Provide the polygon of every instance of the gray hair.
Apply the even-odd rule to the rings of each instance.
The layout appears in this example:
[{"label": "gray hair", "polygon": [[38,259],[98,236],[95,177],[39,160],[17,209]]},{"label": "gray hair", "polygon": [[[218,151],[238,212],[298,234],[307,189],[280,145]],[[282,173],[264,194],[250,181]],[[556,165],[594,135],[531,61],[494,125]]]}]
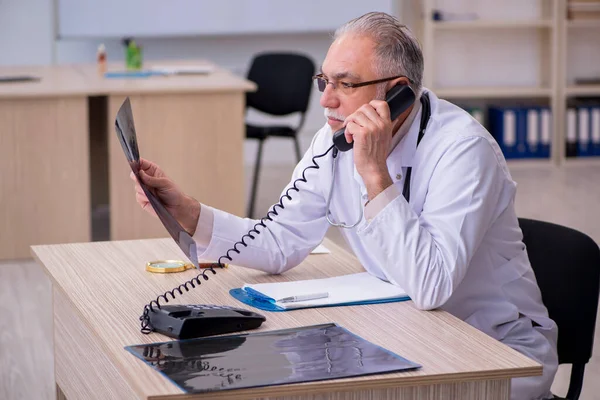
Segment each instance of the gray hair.
[{"label": "gray hair", "polygon": [[346,34],[370,35],[376,44],[375,52],[378,59],[375,66],[375,70],[382,78],[399,75],[403,75],[409,78],[412,82],[410,86],[418,96],[422,86],[424,63],[423,54],[418,41],[409,29],[394,17],[388,14],[380,12],[371,12],[346,23],[336,30],[334,34],[334,40]]}]

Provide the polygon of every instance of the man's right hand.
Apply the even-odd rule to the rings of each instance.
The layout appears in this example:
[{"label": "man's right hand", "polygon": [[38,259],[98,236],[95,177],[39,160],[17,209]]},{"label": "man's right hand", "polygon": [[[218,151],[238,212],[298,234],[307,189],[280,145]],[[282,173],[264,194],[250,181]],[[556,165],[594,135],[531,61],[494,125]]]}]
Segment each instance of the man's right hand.
[{"label": "man's right hand", "polygon": [[[194,235],[200,214],[200,205],[198,201],[182,192],[172,180],[168,178],[164,172],[155,164],[150,161],[140,158],[140,167],[139,174],[142,181],[156,196],[166,208],[190,235]],[[131,172],[130,177],[135,183],[136,199],[142,208],[156,217],[156,214],[133,172]]]}]

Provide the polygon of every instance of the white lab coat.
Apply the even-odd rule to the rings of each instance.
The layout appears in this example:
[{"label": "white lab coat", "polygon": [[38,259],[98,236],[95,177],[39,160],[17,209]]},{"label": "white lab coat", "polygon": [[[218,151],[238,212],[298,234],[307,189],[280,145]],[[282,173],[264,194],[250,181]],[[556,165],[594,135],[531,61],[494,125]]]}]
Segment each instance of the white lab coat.
[{"label": "white lab coat", "polygon": [[[407,291],[416,307],[426,310],[438,308],[446,311],[541,363],[544,367],[544,376],[514,379],[512,385],[512,399],[535,399],[547,396],[557,368],[557,326],[548,316],[526,252],[514,207],[516,185],[512,180],[501,151],[492,136],[465,111],[429,92],[431,104],[431,117],[421,143],[416,147],[421,110],[414,120],[407,134],[388,157],[387,166],[394,183],[402,193],[406,167],[412,166],[410,203],[400,194],[370,221],[363,219],[355,228],[342,230],[346,240],[366,270],[375,276],[401,286]],[[320,169],[311,169],[305,173],[307,183],[298,183],[299,192],[291,191],[292,200],[284,200],[285,210],[278,209],[278,216],[257,229],[263,232],[253,240],[246,237],[247,248],[239,244],[240,253],[230,252],[234,264],[279,274],[299,264],[322,240],[329,226],[325,216],[327,198],[332,177],[332,159],[330,154],[317,160]],[[330,209],[335,221],[354,223],[367,200],[366,189],[353,163],[353,152],[340,153]],[[199,257],[207,259],[218,259],[258,222],[237,217],[213,208],[214,218],[212,240]],[[312,157],[326,151],[332,143],[330,126],[326,125],[314,137],[312,145],[294,171],[292,182],[301,176],[305,168],[312,164]]]}]

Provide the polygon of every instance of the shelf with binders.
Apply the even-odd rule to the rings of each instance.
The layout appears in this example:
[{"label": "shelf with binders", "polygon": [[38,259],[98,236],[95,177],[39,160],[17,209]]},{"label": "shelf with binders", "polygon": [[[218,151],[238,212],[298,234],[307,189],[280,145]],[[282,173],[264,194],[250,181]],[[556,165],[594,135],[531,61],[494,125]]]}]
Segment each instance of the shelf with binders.
[{"label": "shelf with binders", "polygon": [[488,129],[497,141],[507,160],[545,159],[549,161],[551,156],[552,130],[552,111],[549,106],[541,105],[491,105],[488,109]]},{"label": "shelf with binders", "polygon": [[561,151],[565,165],[574,165],[589,164],[600,165],[600,67],[600,49],[598,45],[600,22],[600,1],[568,1],[562,41],[564,45],[563,52],[565,59],[565,67],[561,79],[566,83],[564,87],[565,109],[562,124],[564,131],[562,142],[565,150]]},{"label": "shelf with binders", "polygon": [[553,136],[553,114],[550,105],[550,99],[539,98],[521,99],[459,99],[452,102],[468,112],[487,129],[496,140],[508,163],[515,164],[515,160],[522,164],[530,164],[534,163],[546,165],[551,163],[551,156]]},{"label": "shelf with binders", "polygon": [[[423,83],[440,97],[459,105],[468,111],[474,108],[484,115],[483,124],[496,139],[508,162],[512,165],[559,166],[564,160],[564,135],[565,93],[563,70],[570,62],[565,54],[565,66],[561,59],[567,40],[563,35],[567,31],[566,12],[566,0],[537,0],[525,2],[519,0],[463,2],[447,2],[443,0],[424,0],[423,5],[421,35],[426,63]],[[573,93],[593,90],[576,86]],[[571,29],[577,32],[595,32],[589,29]],[[580,65],[576,63],[574,72],[580,76]],[[577,27],[592,26],[590,23],[582,23]]]},{"label": "shelf with binders", "polygon": [[565,122],[565,141],[566,139],[565,153],[566,161],[571,162],[574,160],[600,160],[600,97],[585,98],[581,97],[568,99]]}]

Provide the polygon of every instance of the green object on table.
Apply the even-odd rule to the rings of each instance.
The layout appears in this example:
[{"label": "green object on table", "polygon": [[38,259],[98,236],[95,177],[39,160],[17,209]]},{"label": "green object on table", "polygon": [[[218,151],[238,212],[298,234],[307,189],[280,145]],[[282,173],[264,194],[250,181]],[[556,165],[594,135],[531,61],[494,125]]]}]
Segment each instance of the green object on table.
[{"label": "green object on table", "polygon": [[142,67],[142,51],[141,47],[136,44],[134,40],[128,40],[126,47],[126,68],[129,70],[140,70]]}]

